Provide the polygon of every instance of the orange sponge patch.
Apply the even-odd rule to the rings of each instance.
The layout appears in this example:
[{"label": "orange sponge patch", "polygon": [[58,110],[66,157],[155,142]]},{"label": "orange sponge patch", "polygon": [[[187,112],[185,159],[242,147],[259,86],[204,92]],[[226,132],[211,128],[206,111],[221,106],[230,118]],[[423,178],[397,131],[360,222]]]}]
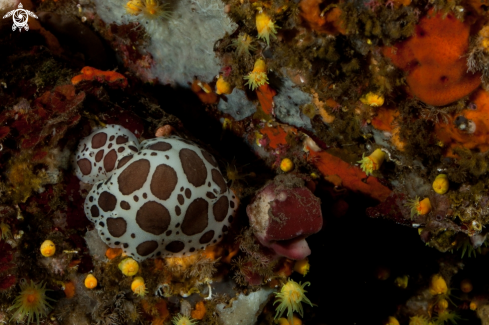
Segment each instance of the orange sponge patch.
[{"label": "orange sponge patch", "polygon": [[[483,90],[480,90],[472,95],[471,100],[474,109],[466,109],[459,115],[451,117],[447,124],[443,123],[437,124],[435,130],[437,138],[446,145],[449,149],[447,153],[448,157],[453,155],[451,150],[456,147],[462,147],[468,149],[476,149],[481,152],[485,152],[489,150],[489,93]],[[475,131],[471,132],[467,130],[462,130],[455,125],[454,121],[458,116],[462,116],[466,119],[472,122],[475,126]]]},{"label": "orange sponge patch", "polygon": [[469,43],[470,25],[460,21],[449,13],[444,19],[440,13],[422,18],[416,27],[414,35],[405,41],[398,43],[393,47],[387,47],[383,49],[383,54],[391,59],[394,65],[407,72],[407,81],[410,93],[428,105],[441,106],[446,105],[458,100],[474,91],[481,83],[480,74],[467,73],[466,54]]}]

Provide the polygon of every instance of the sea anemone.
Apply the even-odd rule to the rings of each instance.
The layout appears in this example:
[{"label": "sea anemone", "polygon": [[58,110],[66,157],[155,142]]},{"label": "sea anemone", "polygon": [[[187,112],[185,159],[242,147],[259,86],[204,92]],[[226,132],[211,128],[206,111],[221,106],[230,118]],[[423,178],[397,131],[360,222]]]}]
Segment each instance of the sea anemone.
[{"label": "sea anemone", "polygon": [[53,299],[46,297],[46,291],[48,291],[43,283],[37,284],[32,281],[29,284],[24,278],[20,282],[21,293],[15,298],[12,306],[7,310],[10,311],[16,310],[11,319],[21,320],[28,316],[27,324],[32,322],[34,317],[39,325],[39,318],[47,314],[47,309],[53,307],[49,305],[48,300],[53,301]]},{"label": "sea anemone", "polygon": [[275,319],[280,318],[287,308],[287,317],[290,324],[293,324],[293,313],[297,311],[302,318],[303,316],[302,300],[313,307],[313,305],[309,299],[305,295],[306,291],[304,289],[305,286],[310,285],[310,282],[306,282],[302,284],[289,279],[287,283],[283,285],[280,292],[275,294],[277,299],[273,304],[280,303],[277,308],[276,311]]},{"label": "sea anemone", "polygon": [[236,49],[237,56],[242,56],[243,54],[250,55],[251,55],[250,50],[255,52],[256,48],[253,44],[254,40],[251,36],[245,33],[240,33],[238,37],[234,40],[233,40],[231,45],[229,46],[234,46]]}]

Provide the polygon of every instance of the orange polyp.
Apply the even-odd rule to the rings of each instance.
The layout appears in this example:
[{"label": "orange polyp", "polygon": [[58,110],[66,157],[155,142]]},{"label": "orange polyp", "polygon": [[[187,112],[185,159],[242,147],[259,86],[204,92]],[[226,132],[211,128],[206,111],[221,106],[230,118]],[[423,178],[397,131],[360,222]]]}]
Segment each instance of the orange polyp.
[{"label": "orange polyp", "polygon": [[36,299],[36,298],[35,294],[29,294],[27,297],[27,302],[31,303],[35,301]]}]

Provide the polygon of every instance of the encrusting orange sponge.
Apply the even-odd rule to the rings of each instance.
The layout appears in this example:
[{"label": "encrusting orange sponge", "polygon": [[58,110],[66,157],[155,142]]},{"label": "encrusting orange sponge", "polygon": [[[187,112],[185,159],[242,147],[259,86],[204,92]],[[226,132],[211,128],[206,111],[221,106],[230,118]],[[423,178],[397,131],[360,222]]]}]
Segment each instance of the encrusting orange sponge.
[{"label": "encrusting orange sponge", "polygon": [[431,10],[427,16],[423,17],[416,26],[414,35],[408,39],[400,42],[391,47],[385,47],[382,54],[391,59],[394,65],[405,71],[410,94],[427,104],[437,106],[447,105],[473,92],[481,84],[480,73],[467,73],[467,59],[465,55],[469,47],[470,25],[455,18],[453,14],[447,14],[444,19],[442,13],[434,14]]},{"label": "encrusting orange sponge", "polygon": [[89,80],[96,80],[100,82],[106,82],[112,85],[119,85],[122,87],[126,87],[128,83],[126,78],[121,74],[114,71],[104,71],[96,69],[92,67],[86,66],[81,71],[82,74],[76,76],[71,79],[72,85],[76,85],[82,81]]},{"label": "encrusting orange sponge", "polygon": [[[447,147],[447,156],[454,156],[452,150],[457,147],[468,149],[474,149],[480,152],[487,152],[489,148],[489,93],[481,89],[471,95],[469,107],[458,114],[449,118],[447,123],[437,123],[435,126],[436,137]],[[461,116],[472,126],[469,128],[460,128],[461,124],[457,125],[457,119],[461,120]]]},{"label": "encrusting orange sponge", "polygon": [[334,7],[324,13],[322,10],[323,4],[323,0],[303,0],[298,3],[301,10],[301,16],[309,27],[316,32],[331,35],[346,34],[345,22],[341,19],[342,11],[339,7]]}]

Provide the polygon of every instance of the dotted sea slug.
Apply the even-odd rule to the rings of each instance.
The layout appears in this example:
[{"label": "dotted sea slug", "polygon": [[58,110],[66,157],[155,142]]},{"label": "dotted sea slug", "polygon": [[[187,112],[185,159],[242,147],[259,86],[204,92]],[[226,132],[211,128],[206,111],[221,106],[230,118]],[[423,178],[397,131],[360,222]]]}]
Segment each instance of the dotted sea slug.
[{"label": "dotted sea slug", "polygon": [[75,171],[79,179],[84,182],[93,184],[106,179],[111,176],[118,160],[127,155],[139,151],[139,142],[134,134],[127,129],[119,125],[108,125],[104,128],[97,130],[81,141],[78,147],[74,162]]},{"label": "dotted sea slug", "polygon": [[214,157],[194,143],[175,136],[166,138],[162,137],[143,141],[139,152],[126,156],[119,160],[111,177],[96,184],[87,196],[85,203],[85,214],[95,224],[101,238],[111,247],[120,247],[129,255],[138,261],[157,256],[180,256],[192,253],[220,241],[228,228],[238,204],[237,199],[227,186]]}]

